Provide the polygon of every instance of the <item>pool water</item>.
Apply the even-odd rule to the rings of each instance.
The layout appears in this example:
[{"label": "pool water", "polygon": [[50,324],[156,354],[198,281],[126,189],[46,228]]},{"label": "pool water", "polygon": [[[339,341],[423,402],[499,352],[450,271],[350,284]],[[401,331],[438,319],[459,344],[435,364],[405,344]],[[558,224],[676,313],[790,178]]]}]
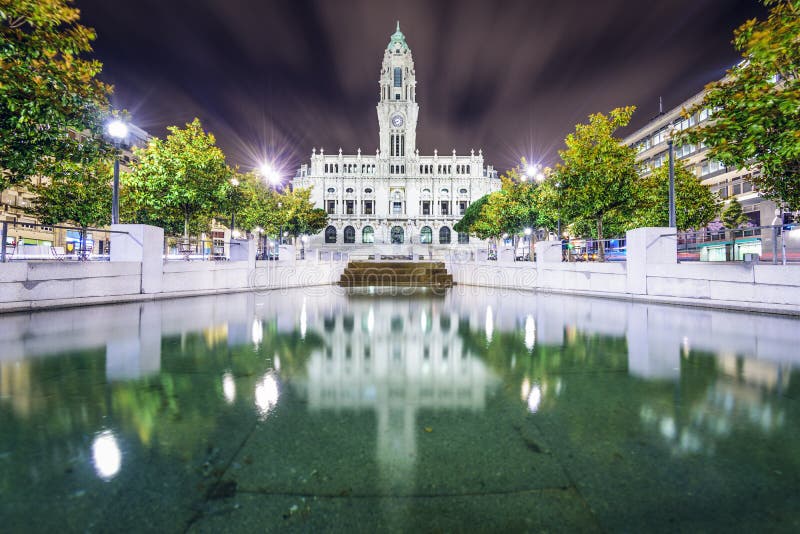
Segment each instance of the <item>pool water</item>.
[{"label": "pool water", "polygon": [[795,319],[522,292],[456,287],[444,295],[348,293],[326,288],[239,294],[0,316],[0,530],[5,532],[130,531],[184,532],[301,531],[373,532],[378,531],[798,531],[800,527],[800,321]]}]

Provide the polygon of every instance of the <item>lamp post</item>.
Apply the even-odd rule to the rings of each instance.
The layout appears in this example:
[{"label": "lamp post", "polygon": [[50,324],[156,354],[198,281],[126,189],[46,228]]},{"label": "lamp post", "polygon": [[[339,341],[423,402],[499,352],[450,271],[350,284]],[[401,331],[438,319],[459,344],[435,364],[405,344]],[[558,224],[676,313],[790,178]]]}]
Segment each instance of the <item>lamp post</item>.
[{"label": "lamp post", "polygon": [[114,172],[112,194],[112,211],[111,220],[112,224],[119,224],[119,172],[120,148],[123,141],[128,137],[129,130],[128,126],[122,120],[116,119],[107,124],[106,131],[111,138],[115,147]]},{"label": "lamp post", "polygon": [[674,180],[675,178],[674,171],[674,144],[671,138],[668,140],[669,162],[669,227],[675,228],[676,226],[675,188]]},{"label": "lamp post", "polygon": [[[270,186],[272,190],[277,192],[277,188],[281,181],[281,176],[277,169],[269,162],[264,162],[258,166],[258,172],[267,182]],[[282,240],[282,225],[276,243],[278,246]],[[282,202],[277,203],[278,208],[282,208]],[[265,235],[264,250],[266,250],[266,237]]]},{"label": "lamp post", "polygon": [[231,221],[230,225],[231,237],[233,237],[235,226],[235,219],[236,199],[237,189],[239,185],[239,181],[235,178],[231,178],[230,182],[233,188],[231,190]]}]

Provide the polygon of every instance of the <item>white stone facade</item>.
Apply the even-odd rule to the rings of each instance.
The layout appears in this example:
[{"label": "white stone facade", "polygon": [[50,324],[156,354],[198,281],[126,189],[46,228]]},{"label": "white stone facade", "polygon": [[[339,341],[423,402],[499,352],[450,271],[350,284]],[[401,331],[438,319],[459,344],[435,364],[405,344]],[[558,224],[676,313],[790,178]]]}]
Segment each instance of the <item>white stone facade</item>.
[{"label": "white stone facade", "polygon": [[[380,98],[377,108],[379,131],[379,147],[374,154],[363,154],[359,148],[356,155],[325,154],[324,149],[313,150],[310,164],[301,165],[292,182],[293,188],[312,188],[312,202],[329,213],[329,228],[309,240],[312,246],[428,244],[439,246],[465,245],[471,240],[465,235],[459,235],[452,229],[470,203],[491,192],[500,189],[501,182],[492,166],[485,166],[482,151],[471,150],[470,155],[457,155],[455,149],[449,154],[422,156],[416,146],[416,131],[419,109],[416,99],[416,80],[412,54],[398,25],[385,51],[379,80]],[[481,243],[473,238],[471,244]]]}]

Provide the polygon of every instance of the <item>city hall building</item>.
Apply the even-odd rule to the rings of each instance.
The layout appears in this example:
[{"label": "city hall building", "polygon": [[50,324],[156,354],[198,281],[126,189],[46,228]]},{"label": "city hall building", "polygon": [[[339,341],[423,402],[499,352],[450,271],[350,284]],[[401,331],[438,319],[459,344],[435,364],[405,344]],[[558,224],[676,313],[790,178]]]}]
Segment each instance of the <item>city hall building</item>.
[{"label": "city hall building", "polygon": [[[310,243],[317,246],[376,245],[396,245],[410,244],[453,246],[470,244],[470,236],[453,231],[453,225],[460,220],[470,203],[489,193],[500,189],[501,182],[492,166],[485,166],[482,151],[471,150],[469,155],[441,154],[436,150],[432,156],[422,156],[416,146],[416,132],[419,115],[419,106],[416,100],[416,79],[412,54],[398,23],[397,30],[392,36],[384,54],[379,81],[380,97],[377,109],[379,132],[379,144],[375,154],[362,154],[360,148],[355,155],[329,154],[322,149],[312,151],[311,162],[301,166],[291,183],[294,188],[312,188],[312,199],[316,207],[325,209],[329,216],[329,225],[321,234],[310,237]],[[473,238],[472,244],[480,243]]]}]

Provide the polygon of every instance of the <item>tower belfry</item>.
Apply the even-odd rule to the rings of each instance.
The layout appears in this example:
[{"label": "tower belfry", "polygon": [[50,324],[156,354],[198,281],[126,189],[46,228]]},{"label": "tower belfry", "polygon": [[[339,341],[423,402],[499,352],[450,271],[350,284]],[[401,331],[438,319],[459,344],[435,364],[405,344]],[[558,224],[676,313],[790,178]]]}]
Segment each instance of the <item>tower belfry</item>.
[{"label": "tower belfry", "polygon": [[384,54],[379,82],[380,90],[380,98],[377,108],[381,154],[401,158],[414,153],[416,146],[416,130],[419,106],[416,102],[416,83],[413,56],[402,32],[398,21],[395,33],[391,37]]}]

